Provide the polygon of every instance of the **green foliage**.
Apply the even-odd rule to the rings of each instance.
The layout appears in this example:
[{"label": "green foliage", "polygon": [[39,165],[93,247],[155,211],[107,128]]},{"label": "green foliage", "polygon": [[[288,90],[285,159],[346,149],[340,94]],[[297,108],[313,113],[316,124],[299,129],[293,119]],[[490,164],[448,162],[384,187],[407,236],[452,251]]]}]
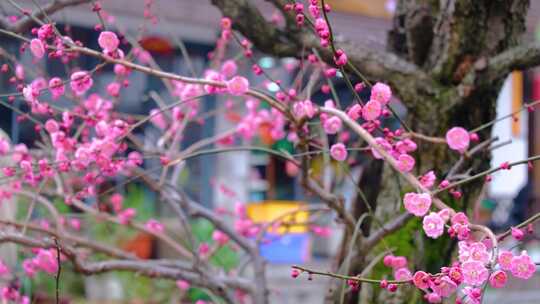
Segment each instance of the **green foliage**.
[{"label": "green foliage", "polygon": [[116,276],[124,287],[123,289],[125,293],[125,299],[145,299],[145,302],[166,303],[171,297],[171,293],[178,292],[174,281],[158,279],[141,276],[131,272],[116,272]]},{"label": "green foliage", "polygon": [[[33,279],[26,276],[21,276],[22,293],[30,296],[36,292],[44,293],[52,299],[54,299],[56,287],[56,279],[54,275],[47,274],[43,272],[38,272]],[[67,263],[63,263],[62,268],[60,285],[61,295],[63,297],[80,297],[84,296],[85,289],[84,288],[84,277],[74,272],[73,268]]]},{"label": "green foliage", "polygon": [[[225,271],[229,271],[236,267],[239,263],[239,257],[237,253],[229,246],[225,245],[216,250],[210,261],[214,266],[222,268]],[[194,237],[199,243],[205,242],[210,244],[214,244],[214,241],[212,239],[212,234],[215,229],[211,222],[207,220],[203,219],[199,219],[192,222],[191,224]]]}]

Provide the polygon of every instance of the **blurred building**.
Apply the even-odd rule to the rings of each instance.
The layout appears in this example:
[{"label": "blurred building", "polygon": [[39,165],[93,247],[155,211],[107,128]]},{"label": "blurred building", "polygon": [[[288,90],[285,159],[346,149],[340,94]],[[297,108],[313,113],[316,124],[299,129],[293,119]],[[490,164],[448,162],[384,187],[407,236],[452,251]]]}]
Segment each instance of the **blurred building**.
[{"label": "blurred building", "polygon": [[[141,37],[138,31],[142,24],[145,0],[112,0],[102,2],[104,9],[113,16],[118,27],[144,42],[142,46],[151,51],[158,64],[165,70],[189,75],[190,69],[177,42],[182,39],[197,73],[201,74],[208,62],[207,54],[212,48],[218,34],[220,12],[207,0],[156,0],[152,10],[157,19],[157,25],[149,24]],[[189,163],[187,176],[182,177],[190,195],[208,206],[230,207],[235,201],[284,200],[305,200],[294,178],[286,172],[286,164],[280,160],[267,155],[248,152],[236,152],[202,157]],[[384,49],[387,32],[391,27],[391,13],[393,1],[373,0],[327,0],[336,10],[330,17],[335,32],[354,41],[366,43],[377,49]],[[511,139],[512,143],[493,151],[492,166],[497,166],[504,161],[522,160],[529,155],[540,154],[540,115],[538,111],[532,114],[522,111],[513,118],[498,122],[493,129],[493,135],[499,137],[500,143]],[[533,184],[533,192],[527,214],[540,211],[540,165],[530,172],[526,166],[519,166],[501,176],[494,176],[487,195],[498,204],[491,207],[489,215],[501,222],[505,222],[513,207],[515,197],[530,178]],[[513,73],[505,83],[497,102],[497,115],[500,117],[517,110],[525,103],[540,99],[540,72],[533,70]],[[130,78],[130,88],[123,93],[120,107],[123,111],[139,114],[147,113],[156,104],[148,97],[151,92],[156,92],[170,102],[164,86],[160,81],[140,73],[134,73]],[[70,25],[73,35],[92,48],[97,48],[98,33],[92,28],[100,21],[87,5],[66,9],[52,18],[61,25]],[[235,127],[235,121],[224,115],[219,115],[202,125],[191,124],[182,145],[187,146],[197,140]],[[0,126],[11,134],[13,141],[31,141],[34,133],[30,124],[19,124],[16,120],[16,113],[0,108]],[[294,295],[277,295],[281,303],[316,302],[325,291],[318,285],[311,284],[292,291]],[[527,21],[528,33],[524,39],[533,42],[540,17],[540,1],[531,1],[531,8]],[[285,81],[289,77],[284,67],[288,61],[261,56],[259,64],[268,69]],[[206,98],[202,104],[206,111],[220,111],[224,109],[224,100],[220,98]],[[0,46],[13,55],[18,53],[18,43],[0,36]],[[65,75],[64,67],[53,63],[38,67],[56,76]],[[114,76],[109,68],[103,71],[94,87],[99,88]],[[269,19],[276,11],[267,1],[255,0]],[[281,286],[288,274],[288,266],[274,273],[277,286]],[[339,238],[335,238],[317,250],[324,254],[330,255]],[[35,7],[31,0],[17,0],[18,5],[33,11]],[[22,63],[33,65],[31,56],[27,52],[21,55]],[[15,12],[8,2],[1,1],[0,8],[10,12]],[[96,64],[96,60],[89,59],[84,63],[89,69]],[[142,135],[151,137],[156,132],[149,127]],[[48,0],[38,0],[39,4],[46,4]]]}]

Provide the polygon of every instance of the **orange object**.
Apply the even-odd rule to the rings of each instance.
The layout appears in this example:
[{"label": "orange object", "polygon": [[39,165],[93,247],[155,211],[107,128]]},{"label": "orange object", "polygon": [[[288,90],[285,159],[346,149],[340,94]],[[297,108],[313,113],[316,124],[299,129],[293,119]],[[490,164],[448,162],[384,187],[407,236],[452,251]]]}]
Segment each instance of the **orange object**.
[{"label": "orange object", "polygon": [[515,71],[511,73],[512,85],[512,108],[511,112],[514,113],[512,123],[512,135],[517,138],[521,132],[521,111],[519,111],[523,105],[523,72],[519,71]]},{"label": "orange object", "polygon": [[135,254],[138,257],[142,259],[148,259],[151,257],[153,245],[153,236],[147,233],[142,232],[137,234],[134,238],[128,241],[122,246],[125,251]]},{"label": "orange object", "polygon": [[[277,232],[275,227],[270,227],[269,232],[281,234],[288,233],[304,233],[308,231],[307,225],[309,218],[309,211],[303,211],[293,212],[306,207],[306,203],[295,201],[264,201],[257,203],[251,203],[247,205],[247,213],[249,218],[256,223],[270,223],[276,220]],[[284,225],[279,223],[295,223],[292,225]],[[285,216],[283,215],[291,213],[290,215]]]},{"label": "orange object", "polygon": [[169,41],[161,37],[155,36],[149,36],[141,39],[140,44],[145,50],[156,53],[161,54],[169,54],[173,52],[173,47]]},{"label": "orange object", "polygon": [[271,135],[271,129],[270,124],[266,123],[262,123],[259,128],[259,132],[260,138],[262,143],[266,145],[272,145],[274,142],[274,140]]}]

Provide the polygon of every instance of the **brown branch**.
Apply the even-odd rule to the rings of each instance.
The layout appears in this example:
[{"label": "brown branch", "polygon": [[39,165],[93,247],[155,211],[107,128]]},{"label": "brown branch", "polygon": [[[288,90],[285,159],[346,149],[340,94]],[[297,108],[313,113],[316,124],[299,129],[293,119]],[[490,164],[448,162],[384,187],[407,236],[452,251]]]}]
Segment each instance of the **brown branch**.
[{"label": "brown branch", "polygon": [[4,19],[0,20],[0,27],[7,30],[18,33],[23,33],[27,31],[36,24],[36,20],[40,20],[46,16],[49,16],[68,7],[75,6],[91,2],[91,0],[54,0],[48,4],[41,9],[36,11],[14,23],[10,24]]},{"label": "brown branch", "polygon": [[[357,276],[350,276],[329,272],[325,272],[309,269],[301,266],[293,265],[292,268],[310,274],[314,274],[322,276],[326,276],[344,280],[359,282],[365,283],[380,284],[381,280],[365,278]],[[387,280],[387,283],[392,284],[406,284],[411,283],[411,280]]]},{"label": "brown branch", "polygon": [[180,269],[173,267],[167,267],[157,261],[147,260],[109,260],[97,262],[90,262],[84,261],[80,255],[78,255],[75,249],[68,245],[49,238],[38,239],[25,236],[19,233],[2,231],[0,234],[0,243],[10,242],[29,247],[34,247],[47,249],[54,248],[59,248],[62,253],[73,263],[76,271],[87,275],[91,275],[114,271],[131,271],[146,276],[177,280],[182,279],[190,282],[195,285],[207,288],[229,298],[229,302],[233,303],[226,294],[226,287],[229,287],[251,292],[255,287],[247,280],[241,278],[221,275],[216,273],[195,272],[191,272],[185,269]]},{"label": "brown branch", "polygon": [[[138,259],[136,255],[101,243],[95,242],[63,231],[61,235],[55,231],[41,226],[29,223],[30,224],[26,224],[26,228],[32,231],[44,233],[52,237],[57,238],[61,240],[69,243],[73,243],[74,245],[91,249],[94,251],[106,254],[112,257],[126,259],[131,259],[135,260]],[[6,220],[0,220],[0,224],[11,226],[21,229],[25,226],[24,224],[12,221]]]},{"label": "brown branch", "polygon": [[511,48],[489,59],[484,70],[480,71],[474,70],[468,73],[461,85],[472,85],[480,83],[483,84],[489,84],[502,78],[514,70],[521,70],[540,65],[540,43],[531,43]]},{"label": "brown branch", "polygon": [[362,244],[365,249],[370,249],[378,243],[382,239],[388,235],[396,231],[405,225],[410,219],[414,218],[413,215],[407,212],[399,215],[386,223],[382,227],[370,234],[370,236],[364,240]]},{"label": "brown branch", "polygon": [[[239,31],[252,42],[260,51],[280,57],[297,57],[304,53],[301,49],[310,49],[315,48],[319,53],[324,61],[330,65],[334,66],[333,54],[331,49],[321,47],[320,42],[313,32],[306,29],[297,29],[284,32],[272,24],[266,21],[255,5],[251,4],[249,0],[212,0],[213,4],[220,9],[224,16],[230,17],[233,21],[233,28]],[[346,51],[349,61],[355,68],[347,71],[362,75],[373,81],[383,80],[389,83],[400,97],[404,100],[415,100],[421,91],[433,95],[438,92],[438,87],[431,77],[414,64],[392,53],[374,49],[369,46],[359,44],[344,40],[336,41],[335,47]],[[283,1],[271,0],[280,9]]]}]

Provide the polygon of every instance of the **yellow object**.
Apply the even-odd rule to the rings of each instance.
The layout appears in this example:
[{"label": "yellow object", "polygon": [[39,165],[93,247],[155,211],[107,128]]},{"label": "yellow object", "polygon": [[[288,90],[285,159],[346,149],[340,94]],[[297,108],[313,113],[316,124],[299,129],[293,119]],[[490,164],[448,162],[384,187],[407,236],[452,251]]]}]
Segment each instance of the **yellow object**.
[{"label": "yellow object", "polygon": [[386,10],[386,1],[382,0],[328,0],[324,1],[331,6],[332,10],[342,12],[361,15],[378,18],[383,18],[387,19],[391,18],[392,14]]},{"label": "yellow object", "polygon": [[309,218],[309,211],[301,211],[307,207],[306,203],[295,201],[274,201],[266,201],[255,203],[251,203],[247,205],[247,215],[253,222],[261,224],[268,224],[276,221],[275,225],[273,224],[268,228],[268,232],[281,234],[288,233],[303,233],[307,232],[307,225]]},{"label": "yellow object", "polygon": [[523,105],[523,71],[515,71],[511,73],[512,81],[512,113],[514,113],[512,123],[512,135],[515,137],[519,137],[521,130],[521,112],[519,111]]}]

